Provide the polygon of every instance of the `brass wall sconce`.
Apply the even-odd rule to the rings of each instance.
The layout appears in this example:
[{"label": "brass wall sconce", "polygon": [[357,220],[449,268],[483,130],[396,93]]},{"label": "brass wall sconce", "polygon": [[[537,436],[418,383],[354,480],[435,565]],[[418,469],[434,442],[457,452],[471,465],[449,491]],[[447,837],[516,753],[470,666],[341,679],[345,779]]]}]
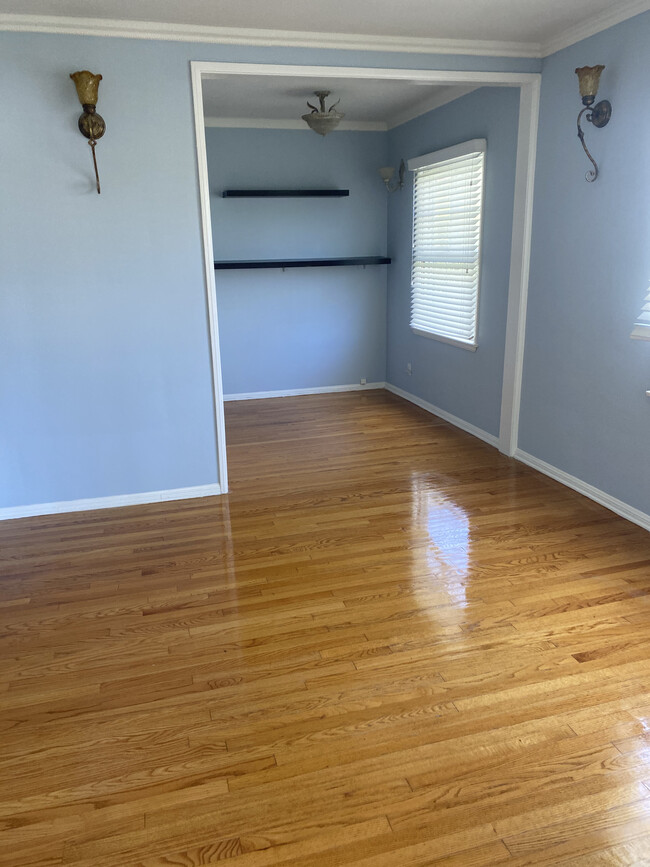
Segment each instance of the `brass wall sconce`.
[{"label": "brass wall sconce", "polygon": [[606,126],[610,119],[612,107],[609,101],[603,100],[593,105],[598,89],[600,76],[605,67],[604,65],[595,65],[597,66],[576,68],[574,72],[578,75],[580,92],[584,108],[580,111],[577,120],[578,136],[586,154],[594,168],[586,173],[585,177],[587,181],[592,182],[598,177],[599,171],[596,163],[585,144],[584,133],[581,127],[581,116],[586,113],[585,117],[594,127],[599,128]]},{"label": "brass wall sconce", "polygon": [[96,141],[105,134],[105,121],[96,111],[99,82],[103,79],[101,74],[93,74],[86,70],[71,73],[70,78],[74,81],[78,97],[83,109],[78,121],[78,127],[80,131],[89,141],[91,147],[96,180],[97,194],[101,192],[95,152]]},{"label": "brass wall sconce", "polygon": [[335,110],[341,99],[331,105],[327,110],[325,106],[325,100],[330,94],[329,90],[314,92],[319,100],[319,108],[307,102],[308,107],[312,109],[310,113],[302,115],[302,118],[313,131],[320,135],[325,136],[336,128],[345,115]]},{"label": "brass wall sconce", "polygon": [[402,159],[399,166],[398,173],[398,180],[391,184],[395,171],[394,167],[389,166],[381,167],[378,171],[385,185],[388,192],[393,192],[399,189],[402,189],[404,184],[405,166],[404,160]]}]

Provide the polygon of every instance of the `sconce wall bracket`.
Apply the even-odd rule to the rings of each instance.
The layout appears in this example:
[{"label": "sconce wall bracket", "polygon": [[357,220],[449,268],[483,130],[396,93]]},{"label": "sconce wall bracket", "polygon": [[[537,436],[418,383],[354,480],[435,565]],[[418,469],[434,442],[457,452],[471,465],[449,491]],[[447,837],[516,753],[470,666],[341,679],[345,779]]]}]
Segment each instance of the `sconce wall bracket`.
[{"label": "sconce wall bracket", "polygon": [[610,102],[606,100],[602,100],[593,107],[588,105],[580,111],[577,121],[578,135],[585,153],[593,166],[585,175],[587,182],[593,182],[597,179],[599,172],[597,165],[585,143],[584,131],[582,130],[581,123],[582,116],[585,115],[587,121],[591,122],[596,128],[601,128],[607,125],[611,116],[611,106]]},{"label": "sconce wall bracket", "polygon": [[612,109],[611,103],[607,100],[602,100],[592,108],[587,118],[596,128],[601,128],[607,125],[611,117]]},{"label": "sconce wall bracket", "polygon": [[606,67],[601,64],[593,67],[587,66],[576,68],[575,72],[578,76],[580,92],[583,108],[579,113],[577,119],[577,133],[586,155],[594,167],[586,173],[585,177],[588,182],[595,181],[599,173],[598,167],[586,145],[581,123],[582,116],[596,128],[601,128],[607,125],[611,117],[612,109],[611,103],[607,100],[603,100],[594,105],[598,88],[601,73]]},{"label": "sconce wall bracket", "polygon": [[106,128],[105,121],[96,111],[96,106],[89,104],[82,105],[83,111],[78,120],[78,127],[80,131],[87,139],[96,141],[104,135]]}]

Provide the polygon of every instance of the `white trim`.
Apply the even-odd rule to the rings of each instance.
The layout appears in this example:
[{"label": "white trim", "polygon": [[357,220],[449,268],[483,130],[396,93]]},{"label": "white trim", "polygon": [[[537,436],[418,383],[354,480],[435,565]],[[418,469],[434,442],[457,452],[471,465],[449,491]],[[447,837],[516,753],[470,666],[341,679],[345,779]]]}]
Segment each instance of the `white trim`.
[{"label": "white trim", "polygon": [[374,35],[225,27],[205,25],[189,25],[129,20],[0,13],[0,31],[32,32],[172,41],[214,44],[278,47],[303,47],[317,49],[339,49],[359,51],[384,51],[388,52],[536,58],[540,57],[541,45],[535,42],[382,36]]},{"label": "white trim", "polygon": [[204,261],[204,269],[212,375],[214,417],[220,491],[225,494],[228,490],[226,445],[221,363],[216,298],[210,205],[210,191],[208,174],[205,132],[203,117],[203,103],[200,64],[190,62],[195,128],[195,140],[197,151],[197,167]]},{"label": "white trim", "polygon": [[419,103],[411,108],[395,115],[387,124],[387,129],[391,130],[407,122],[454,101],[479,88],[471,85],[465,86],[458,85],[447,89],[424,102]]},{"label": "white trim", "polygon": [[521,86],[513,211],[513,220],[510,265],[500,424],[500,448],[503,453],[512,456],[517,447],[525,344],[526,321],[532,235],[534,187],[540,93],[540,80]]},{"label": "white trim", "polygon": [[650,327],[637,325],[634,328],[630,335],[631,339],[649,341],[650,339]]},{"label": "white trim", "polygon": [[[536,133],[539,108],[540,73],[514,73],[425,69],[421,70],[362,67],[321,67],[193,61],[191,65],[193,78],[212,77],[228,74],[307,77],[350,78],[381,80],[405,80],[450,85],[488,85],[521,87],[516,165],[508,315],[506,330],[506,357],[514,364],[513,375],[504,376],[501,413],[501,450],[511,455],[516,446],[524,340],[524,334],[531,238],[533,185],[536,145]],[[203,213],[204,252],[206,257],[206,278],[209,286],[215,285],[211,259],[212,243],[209,210],[209,190],[204,135],[197,132],[197,142],[202,148],[197,152]],[[197,130],[204,131],[200,88],[193,98]],[[218,350],[217,333],[211,328],[213,359]],[[214,304],[213,290],[208,290],[208,304]],[[225,464],[225,437],[221,453]],[[508,353],[513,346],[517,351]]]},{"label": "white trim", "polygon": [[410,171],[415,171],[418,169],[449,160],[475,153],[485,153],[487,149],[487,143],[486,139],[482,138],[467,141],[445,148],[416,157],[407,160],[407,166]]},{"label": "white trim", "polygon": [[517,448],[514,454],[515,459],[585,496],[646,530],[650,530],[650,515],[628,504],[544,461]]},{"label": "white trim", "polygon": [[27,517],[111,508],[155,503],[167,501],[216,496],[223,493],[219,485],[215,484],[140,493],[136,494],[117,495],[105,497],[91,498],[0,508],[0,521]]},{"label": "white trim", "polygon": [[327,66],[308,66],[285,64],[275,64],[216,61],[196,61],[192,64],[200,65],[202,74],[206,78],[218,78],[224,75],[245,75],[274,77],[281,76],[334,79],[339,78],[355,78],[363,80],[391,80],[450,85],[481,85],[515,87],[536,81],[541,78],[541,73],[531,72],[498,72],[488,71],[393,68]]},{"label": "white trim", "polygon": [[[473,85],[463,86],[458,85],[446,88],[443,94],[439,94],[425,103],[419,103],[410,110],[397,115],[388,121],[365,121],[343,120],[338,127],[338,131],[375,131],[384,132],[395,128],[405,123],[473,92],[479,88]],[[223,117],[204,117],[204,124],[206,128],[243,128],[266,129],[296,129],[304,131],[310,131],[308,126],[301,119],[291,118],[281,119],[259,118]]]},{"label": "white trim", "polygon": [[[365,121],[343,120],[337,128],[341,131],[386,131],[391,130],[407,122],[452,102],[478,89],[476,85],[454,85],[446,87],[441,93],[435,95],[429,100],[419,103],[408,110],[397,114],[387,121]],[[291,118],[281,119],[259,118],[223,117],[204,117],[205,128],[244,128],[267,129],[297,129],[309,132],[309,128],[301,119]]]},{"label": "white trim", "polygon": [[599,14],[592,16],[587,20],[572,27],[567,28],[545,42],[541,47],[541,56],[546,57],[562,49],[568,47],[646,11],[650,10],[650,0],[630,0],[630,2],[621,2],[617,0]]},{"label": "white trim", "polygon": [[[289,129],[309,132],[310,129],[305,122],[300,119],[237,118],[219,117],[205,117],[204,122],[206,128],[244,128],[267,129]],[[344,121],[337,126],[337,131],[352,131],[385,132],[389,128],[387,122],[355,121]]]},{"label": "white trim", "polygon": [[543,58],[650,9],[650,0],[631,0],[606,10],[573,27],[565,29],[542,44],[535,42],[382,36],[359,34],[327,33],[175,24],[130,20],[0,13],[0,31],[79,35],[214,44],[271,47],[300,47],[320,49],[397,52],[401,53],[532,58]]},{"label": "white trim", "polygon": [[498,448],[499,442],[497,437],[458,417],[429,403],[428,402],[387,382],[384,389],[414,404],[432,414],[442,419],[485,442],[491,446]]},{"label": "white trim", "polygon": [[478,344],[475,342],[468,342],[434,333],[410,326],[412,333],[425,338],[431,339],[473,352],[476,352],[478,348]]},{"label": "white trim", "polygon": [[224,401],[234,401],[263,399],[293,396],[322,394],[383,389],[387,386],[384,382],[373,382],[375,383],[355,384],[332,386],[327,386],[312,388],[293,389],[247,393],[239,393],[224,395]]}]

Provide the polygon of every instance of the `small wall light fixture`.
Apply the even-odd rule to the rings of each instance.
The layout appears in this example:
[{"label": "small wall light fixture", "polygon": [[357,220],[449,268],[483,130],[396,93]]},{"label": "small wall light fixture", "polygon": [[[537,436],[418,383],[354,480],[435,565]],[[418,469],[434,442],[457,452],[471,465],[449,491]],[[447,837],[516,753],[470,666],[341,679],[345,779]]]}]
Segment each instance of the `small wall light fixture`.
[{"label": "small wall light fixture", "polygon": [[388,191],[393,192],[399,189],[402,189],[404,184],[405,166],[404,160],[402,159],[399,166],[398,173],[398,180],[391,184],[395,171],[394,167],[389,166],[381,167],[378,171]]},{"label": "small wall light fixture", "polygon": [[102,79],[102,75],[83,70],[71,74],[70,78],[74,81],[78,97],[83,109],[78,121],[78,127],[81,133],[89,140],[89,144],[92,150],[93,163],[95,172],[97,193],[101,192],[95,152],[96,141],[105,134],[105,121],[96,111],[99,83]]},{"label": "small wall light fixture", "polygon": [[320,104],[318,108],[307,101],[308,107],[312,109],[311,113],[302,115],[302,118],[313,131],[320,135],[325,136],[336,128],[345,115],[343,113],[336,111],[336,107],[340,101],[340,99],[336,102],[327,110],[325,106],[325,100],[331,93],[327,90],[315,92]]},{"label": "small wall light fixture", "polygon": [[599,173],[598,166],[586,146],[584,138],[584,133],[581,127],[582,115],[586,113],[585,117],[594,127],[599,128],[606,126],[610,119],[612,107],[609,101],[603,100],[594,105],[601,73],[605,69],[605,65],[597,65],[593,67],[583,67],[574,69],[579,81],[580,94],[584,108],[579,112],[577,120],[578,136],[586,154],[594,168],[586,173],[585,177],[587,181],[591,182],[595,181]]}]

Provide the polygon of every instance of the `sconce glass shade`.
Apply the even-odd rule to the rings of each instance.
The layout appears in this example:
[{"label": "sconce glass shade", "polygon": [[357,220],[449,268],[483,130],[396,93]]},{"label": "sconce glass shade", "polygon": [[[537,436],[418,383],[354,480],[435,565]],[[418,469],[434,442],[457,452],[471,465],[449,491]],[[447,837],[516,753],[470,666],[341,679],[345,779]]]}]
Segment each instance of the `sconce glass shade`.
[{"label": "sconce glass shade", "polygon": [[89,105],[96,106],[98,98],[98,91],[99,83],[102,79],[102,74],[94,74],[86,70],[71,73],[70,78],[74,81],[76,88],[79,100],[82,105]]},{"label": "sconce glass shade", "polygon": [[399,165],[397,181],[393,181],[395,174],[395,168],[391,166],[385,166],[378,169],[378,172],[386,187],[387,191],[391,193],[403,188],[404,184],[404,176],[406,168],[403,158]]},{"label": "sconce glass shade", "polygon": [[601,74],[605,67],[604,65],[597,65],[592,67],[587,66],[575,69],[575,73],[578,74],[580,94],[584,105],[591,105],[595,99],[598,89]]}]

